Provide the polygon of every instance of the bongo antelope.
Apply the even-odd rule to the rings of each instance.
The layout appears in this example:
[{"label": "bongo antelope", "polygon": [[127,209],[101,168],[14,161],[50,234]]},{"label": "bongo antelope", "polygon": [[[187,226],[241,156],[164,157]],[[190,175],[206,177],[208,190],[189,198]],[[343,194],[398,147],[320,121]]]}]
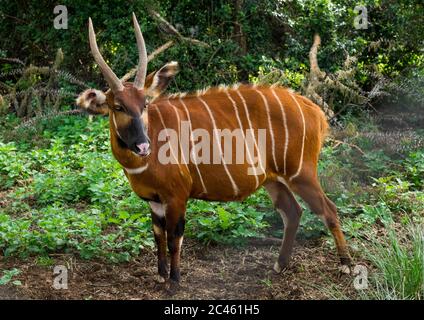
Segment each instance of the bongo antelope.
[{"label": "bongo antelope", "polygon": [[[106,93],[93,89],[86,90],[77,98],[77,104],[91,113],[109,115],[111,148],[114,156],[121,165],[134,192],[150,204],[154,235],[157,246],[158,271],[163,280],[168,278],[167,246],[170,254],[170,279],[178,282],[180,278],[180,255],[186,218],[185,214],[187,201],[191,198],[221,201],[241,201],[264,185],[284,223],[284,236],[278,259],[274,266],[274,271],[279,272],[288,266],[295,237],[302,211],[294,196],[299,195],[310,207],[312,211],[321,217],[333,235],[342,265],[349,266],[351,261],[340,225],[335,205],[322,191],[317,175],[317,165],[321,148],[328,126],[324,115],[320,108],[305,97],[279,86],[236,85],[231,87],[222,86],[188,94],[162,95],[164,91],[177,72],[178,66],[176,62],[171,62],[146,77],[147,65],[146,47],[136,17],[132,14],[139,54],[139,66],[134,82],[122,83],[104,60],[98,48],[91,19],[89,19],[89,40],[92,54],[111,90]],[[263,129],[266,137],[265,153],[259,152],[257,137],[253,136],[254,144],[246,153],[248,160],[256,159],[258,170],[253,174],[248,174],[248,169],[254,161],[242,163],[228,163],[223,160],[218,164],[184,161],[181,150],[169,150],[178,161],[166,164],[160,163],[159,152],[170,136],[163,135],[164,130],[172,130],[180,135],[183,121],[189,125],[191,153],[184,155],[195,159],[194,148],[196,140],[192,133],[198,128],[214,136],[216,129],[241,129],[247,142],[247,134]],[[218,150],[223,150],[218,138]]]}]

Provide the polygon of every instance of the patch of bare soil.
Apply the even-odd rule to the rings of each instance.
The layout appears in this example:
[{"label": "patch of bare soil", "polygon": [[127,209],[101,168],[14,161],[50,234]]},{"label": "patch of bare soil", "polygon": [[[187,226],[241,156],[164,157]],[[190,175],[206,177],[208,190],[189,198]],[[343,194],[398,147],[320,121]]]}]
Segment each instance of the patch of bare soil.
[{"label": "patch of bare soil", "polygon": [[15,287],[7,285],[4,285],[0,286],[0,300],[16,300],[29,299],[21,292]]},{"label": "patch of bare soil", "polygon": [[147,251],[131,262],[123,264],[111,264],[99,261],[88,261],[79,259],[72,255],[54,255],[54,265],[64,265],[69,269],[68,289],[53,289],[54,277],[53,266],[38,266],[34,260],[28,261],[0,258],[0,269],[18,268],[22,271],[15,279],[22,281],[22,286],[0,286],[0,299],[326,299],[333,298],[328,290],[322,290],[326,285],[335,286],[347,296],[355,296],[351,276],[340,275],[338,260],[335,254],[320,241],[306,242],[295,246],[291,267],[281,274],[275,274],[272,268],[278,254],[278,247],[274,245],[251,245],[243,247],[206,247],[189,240],[185,245],[182,260],[182,276],[181,287],[173,294],[162,284],[156,282],[156,257],[154,252]]}]

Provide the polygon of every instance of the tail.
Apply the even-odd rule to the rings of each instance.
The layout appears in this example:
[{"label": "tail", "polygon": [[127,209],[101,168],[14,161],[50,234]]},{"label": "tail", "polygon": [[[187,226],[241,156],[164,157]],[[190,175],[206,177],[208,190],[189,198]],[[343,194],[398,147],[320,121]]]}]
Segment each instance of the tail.
[{"label": "tail", "polygon": [[320,139],[321,143],[321,148],[326,138],[329,134],[329,125],[325,115],[323,111],[322,113],[322,115],[320,118],[321,122],[320,120],[321,135]]}]

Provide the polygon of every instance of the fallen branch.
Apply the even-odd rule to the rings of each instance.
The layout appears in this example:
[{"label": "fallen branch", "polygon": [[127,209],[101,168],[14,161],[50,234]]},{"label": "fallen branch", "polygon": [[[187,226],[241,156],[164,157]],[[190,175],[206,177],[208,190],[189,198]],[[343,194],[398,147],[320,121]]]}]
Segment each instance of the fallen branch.
[{"label": "fallen branch", "polygon": [[28,24],[28,22],[27,21],[17,17],[10,15],[7,14],[2,11],[1,14],[5,17],[12,19],[20,23]]},{"label": "fallen branch", "polygon": [[24,65],[24,62],[21,60],[17,58],[0,58],[0,61],[8,62],[12,63],[16,63],[19,64]]},{"label": "fallen branch", "polygon": [[365,152],[358,146],[354,144],[353,144],[343,141],[332,138],[328,138],[330,141],[335,142],[335,145],[333,145],[333,148],[337,148],[339,145],[343,144],[347,145],[352,148],[354,148],[359,151],[362,155],[365,155]]}]

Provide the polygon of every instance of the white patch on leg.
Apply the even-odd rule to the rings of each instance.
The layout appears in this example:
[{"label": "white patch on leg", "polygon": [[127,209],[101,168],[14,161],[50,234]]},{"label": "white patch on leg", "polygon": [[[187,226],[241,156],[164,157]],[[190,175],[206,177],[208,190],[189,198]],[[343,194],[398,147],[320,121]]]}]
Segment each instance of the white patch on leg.
[{"label": "white patch on leg", "polygon": [[165,217],[166,209],[166,204],[157,203],[157,202],[150,201],[149,204],[153,212],[156,216],[161,217],[159,218]]},{"label": "white patch on leg", "polygon": [[348,274],[347,275],[351,274],[351,271],[349,266],[347,265],[343,265],[339,267],[339,271],[344,274]]},{"label": "white patch on leg", "polygon": [[273,265],[273,269],[277,274],[281,273],[282,270],[278,262],[279,261],[275,262],[274,267]]},{"label": "white patch on leg", "polygon": [[278,211],[283,221],[284,225],[284,229],[286,229],[288,221],[287,222],[287,217],[285,213],[282,209],[277,208],[276,211],[277,209],[277,213]]},{"label": "white patch on leg", "polygon": [[162,235],[164,232],[160,227],[154,224],[153,225],[153,230],[156,235]]},{"label": "white patch on leg", "polygon": [[291,193],[293,193],[290,188],[285,179],[281,176],[277,176],[277,181],[283,184],[288,188]]},{"label": "white patch on leg", "polygon": [[184,236],[182,236],[179,238],[178,247],[179,252],[181,252],[182,245]]},{"label": "white patch on leg", "polygon": [[158,283],[162,284],[166,282],[166,279],[165,278],[161,276],[156,274],[154,277],[154,281]]}]

